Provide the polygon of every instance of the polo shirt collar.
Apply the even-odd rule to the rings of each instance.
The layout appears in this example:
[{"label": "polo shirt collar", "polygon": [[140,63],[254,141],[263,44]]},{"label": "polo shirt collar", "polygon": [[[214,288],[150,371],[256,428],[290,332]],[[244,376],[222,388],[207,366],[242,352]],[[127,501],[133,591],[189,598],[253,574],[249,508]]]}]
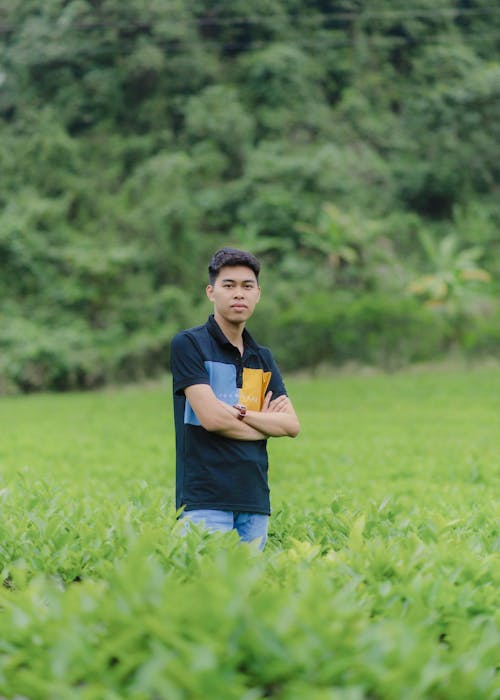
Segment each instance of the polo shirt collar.
[{"label": "polo shirt collar", "polygon": [[[214,315],[210,313],[207,323],[208,331],[217,341],[221,345],[229,345],[230,347],[234,347],[232,343],[228,340],[215,320]],[[258,346],[249,332],[245,328],[243,331],[243,341],[245,350],[250,349],[257,350]]]}]

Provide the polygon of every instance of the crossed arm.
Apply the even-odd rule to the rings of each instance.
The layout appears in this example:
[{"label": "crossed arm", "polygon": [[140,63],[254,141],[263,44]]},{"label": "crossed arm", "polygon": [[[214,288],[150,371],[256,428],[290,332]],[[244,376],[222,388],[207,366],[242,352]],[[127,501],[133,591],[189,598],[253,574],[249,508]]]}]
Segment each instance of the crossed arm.
[{"label": "crossed arm", "polygon": [[285,395],[272,399],[272,392],[267,392],[261,411],[248,410],[243,421],[238,420],[238,410],[218,399],[209,385],[203,384],[197,384],[185,388],[185,394],[201,424],[206,430],[217,433],[229,438],[241,440],[261,440],[270,437],[290,436],[294,437],[298,434],[300,427],[296,413],[289,398]]}]

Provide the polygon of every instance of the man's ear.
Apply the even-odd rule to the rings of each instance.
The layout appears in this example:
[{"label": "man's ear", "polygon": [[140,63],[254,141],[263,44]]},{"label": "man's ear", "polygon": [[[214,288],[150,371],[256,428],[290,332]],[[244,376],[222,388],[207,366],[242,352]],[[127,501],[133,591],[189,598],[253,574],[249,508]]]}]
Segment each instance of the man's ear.
[{"label": "man's ear", "polygon": [[213,286],[210,284],[208,284],[206,288],[206,294],[209,300],[212,302],[214,301],[214,293]]}]

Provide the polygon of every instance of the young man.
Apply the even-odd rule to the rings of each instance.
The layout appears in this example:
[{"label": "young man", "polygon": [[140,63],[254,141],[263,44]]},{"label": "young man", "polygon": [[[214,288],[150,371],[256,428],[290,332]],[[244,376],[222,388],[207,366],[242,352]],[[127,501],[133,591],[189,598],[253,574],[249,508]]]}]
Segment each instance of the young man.
[{"label": "young man", "polygon": [[244,326],[253,313],[261,292],[258,280],[261,265],[253,255],[233,248],[223,248],[214,254],[209,266],[209,283],[206,289],[207,297],[213,304],[214,312],[204,325],[186,330],[175,336],[171,348],[176,438],[176,507],[184,509],[182,515],[210,530],[236,530],[243,541],[260,540],[259,547],[263,548],[266,540],[270,506],[268,480],[267,437],[296,436],[299,431],[299,423],[291,402],[287,395],[280,373],[270,351],[256,343]]}]

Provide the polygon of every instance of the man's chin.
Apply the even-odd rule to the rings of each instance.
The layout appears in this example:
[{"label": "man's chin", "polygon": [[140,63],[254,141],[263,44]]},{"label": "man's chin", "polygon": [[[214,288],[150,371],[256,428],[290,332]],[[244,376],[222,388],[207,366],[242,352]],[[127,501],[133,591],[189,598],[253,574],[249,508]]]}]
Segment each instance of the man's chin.
[{"label": "man's chin", "polygon": [[227,318],[230,322],[235,323],[241,323],[246,322],[246,320],[250,317],[251,313],[246,308],[245,311],[237,312],[233,312],[229,314]]}]

